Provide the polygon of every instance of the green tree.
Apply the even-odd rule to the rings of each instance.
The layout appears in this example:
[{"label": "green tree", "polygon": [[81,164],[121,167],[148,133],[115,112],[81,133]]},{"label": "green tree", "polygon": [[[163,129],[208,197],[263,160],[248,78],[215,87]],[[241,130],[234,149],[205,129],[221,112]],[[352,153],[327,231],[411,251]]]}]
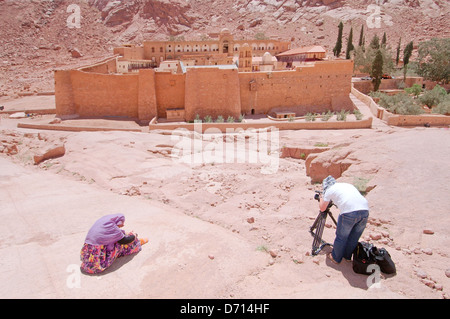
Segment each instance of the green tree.
[{"label": "green tree", "polygon": [[380,42],[378,36],[375,34],[372,39],[370,43],[370,47],[375,50],[378,50],[380,47]]},{"label": "green tree", "polygon": [[382,39],[381,45],[382,47],[386,47],[387,41],[386,32],[384,32]]},{"label": "green tree", "polygon": [[340,55],[342,48],[342,41],[343,25],[342,21],[341,21],[338,26],[338,36],[336,44],[334,48],[333,49],[334,56],[338,57]]},{"label": "green tree", "polygon": [[450,83],[450,38],[442,39],[437,39],[435,38],[428,41],[419,43],[418,54],[419,52],[418,58],[419,62],[418,69],[418,73],[425,78],[434,81],[441,81],[445,83]]},{"label": "green tree", "polygon": [[361,25],[361,29],[360,34],[358,46],[363,47],[364,47],[364,25]]},{"label": "green tree", "polygon": [[383,56],[381,50],[377,50],[375,58],[372,64],[372,68],[370,74],[372,78],[372,82],[374,86],[374,92],[378,91],[380,85],[383,72]]},{"label": "green tree", "polygon": [[346,55],[346,59],[350,59],[350,53],[355,49],[352,42],[353,36],[353,31],[352,26],[350,32],[349,37],[347,42]]},{"label": "green tree", "polygon": [[[363,73],[368,73],[370,74],[375,57],[378,50],[374,50],[369,45],[364,51],[362,47],[357,47],[354,51],[354,69],[359,71]],[[383,57],[383,73],[390,74],[394,68],[394,64],[392,58],[392,51],[388,48],[380,48],[379,50]]]},{"label": "green tree", "polygon": [[403,60],[404,64],[404,81],[406,81],[407,66],[409,62],[409,60],[412,54],[413,48],[413,43],[411,40],[406,46],[404,50],[404,56]]},{"label": "green tree", "polygon": [[401,47],[401,37],[400,37],[396,51],[396,66],[398,66],[399,62]]},{"label": "green tree", "polygon": [[414,96],[414,98],[417,98],[423,90],[422,89],[421,85],[420,85],[416,83],[409,88],[405,88],[404,90],[409,94],[415,95]]}]

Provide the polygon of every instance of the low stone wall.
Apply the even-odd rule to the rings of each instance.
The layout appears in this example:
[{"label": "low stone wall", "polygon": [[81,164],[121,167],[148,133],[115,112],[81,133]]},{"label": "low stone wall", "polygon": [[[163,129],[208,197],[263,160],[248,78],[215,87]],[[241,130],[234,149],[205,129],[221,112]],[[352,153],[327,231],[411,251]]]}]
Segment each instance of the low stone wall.
[{"label": "low stone wall", "polygon": [[381,107],[369,96],[362,93],[358,90],[352,85],[351,92],[352,94],[365,104],[367,105],[373,115],[377,118],[387,121],[388,117],[387,110],[382,107]]},{"label": "low stone wall", "polygon": [[390,114],[389,115],[387,121],[387,125],[400,126],[450,126],[450,116],[434,114],[412,115],[397,115],[386,112]]},{"label": "low stone wall", "polygon": [[275,128],[279,130],[299,130],[303,129],[314,130],[350,129],[360,129],[371,128],[372,124],[372,116],[366,119],[351,121],[329,121],[325,122],[313,121],[315,122],[295,121],[291,122],[287,121],[259,121],[257,120],[248,122],[234,123],[203,123],[199,124],[193,123],[161,123],[155,124],[153,120],[149,126],[149,130],[168,130],[185,129],[190,131],[207,132],[219,131],[223,133],[232,132],[239,130],[243,130],[267,128]]}]

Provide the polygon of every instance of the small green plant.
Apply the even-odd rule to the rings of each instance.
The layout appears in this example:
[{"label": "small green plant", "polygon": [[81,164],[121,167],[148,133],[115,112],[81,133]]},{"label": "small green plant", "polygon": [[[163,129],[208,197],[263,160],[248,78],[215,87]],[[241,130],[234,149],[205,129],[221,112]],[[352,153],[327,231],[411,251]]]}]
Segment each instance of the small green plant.
[{"label": "small green plant", "polygon": [[201,122],[201,118],[200,118],[199,114],[196,114],[195,119],[194,117],[194,122]]},{"label": "small green plant", "polygon": [[245,114],[241,114],[239,117],[238,122],[242,122],[243,121],[245,116],[243,115]]},{"label": "small green plant", "polygon": [[264,252],[268,252],[268,248],[266,246],[262,245],[260,246],[259,246],[255,249],[258,251]]},{"label": "small green plant", "polygon": [[295,117],[291,115],[290,115],[288,119],[289,122],[294,122],[295,121]]},{"label": "small green plant", "polygon": [[209,123],[213,122],[212,117],[210,115],[206,115],[204,118],[205,123]]},{"label": "small green plant", "polygon": [[230,116],[228,116],[227,121],[229,123],[234,123],[235,121],[234,117]]},{"label": "small green plant", "polygon": [[345,110],[341,110],[338,114],[337,112],[337,118],[335,118],[339,121],[346,121],[346,118],[349,113],[349,112]]},{"label": "small green plant", "polygon": [[367,184],[370,180],[369,178],[357,177],[355,177],[353,181],[353,184],[364,197],[367,193]]},{"label": "small green plant", "polygon": [[310,112],[305,115],[305,120],[308,121],[315,121],[316,119],[316,114]]},{"label": "small green plant", "polygon": [[325,113],[326,112],[322,113],[321,121],[328,121],[334,114],[335,113],[330,110],[329,110]]},{"label": "small green plant", "polygon": [[222,115],[219,115],[216,120],[216,123],[223,123],[224,121],[224,119]]},{"label": "small green plant", "polygon": [[356,120],[361,120],[363,118],[363,114],[357,109],[356,108],[353,112],[354,116],[355,116]]},{"label": "small green plant", "polygon": [[319,143],[315,143],[314,146],[317,147],[328,147],[328,143],[318,142]]}]

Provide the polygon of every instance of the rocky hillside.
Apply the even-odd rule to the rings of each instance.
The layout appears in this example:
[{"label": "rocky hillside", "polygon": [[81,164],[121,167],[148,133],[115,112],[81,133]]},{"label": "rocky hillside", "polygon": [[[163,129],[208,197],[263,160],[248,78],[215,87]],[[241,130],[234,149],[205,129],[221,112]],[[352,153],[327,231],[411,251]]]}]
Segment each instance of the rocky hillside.
[{"label": "rocky hillside", "polygon": [[[338,21],[344,21],[344,37],[348,36],[350,25],[354,27],[354,43],[358,39],[361,25],[365,25],[367,42],[375,34],[386,32],[389,44],[394,47],[401,36],[403,44],[412,40],[416,43],[434,37],[450,37],[450,30],[447,23],[450,16],[450,3],[446,0],[218,0],[124,0],[120,1],[100,0],[0,0],[0,72],[5,75],[0,78],[0,95],[15,95],[21,92],[53,90],[53,68],[86,64],[110,54],[113,47],[122,43],[140,43],[145,39],[156,39],[165,40],[170,38],[201,39],[226,27],[238,38],[253,38],[257,36],[274,37],[292,41],[294,46],[321,44],[330,51],[336,42]],[[79,27],[74,27],[77,12],[71,5],[79,7]]]}]

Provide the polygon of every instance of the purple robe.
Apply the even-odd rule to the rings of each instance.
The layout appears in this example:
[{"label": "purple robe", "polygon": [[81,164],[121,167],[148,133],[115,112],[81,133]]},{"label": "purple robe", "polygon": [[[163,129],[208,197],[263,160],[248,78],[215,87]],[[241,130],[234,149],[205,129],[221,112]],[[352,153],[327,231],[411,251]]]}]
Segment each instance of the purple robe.
[{"label": "purple robe", "polygon": [[111,214],[102,217],[96,221],[89,231],[85,239],[85,243],[93,245],[106,245],[110,248],[113,248],[115,243],[122,239],[125,235],[124,231],[123,231],[117,226],[124,223],[125,219],[124,214]]}]

